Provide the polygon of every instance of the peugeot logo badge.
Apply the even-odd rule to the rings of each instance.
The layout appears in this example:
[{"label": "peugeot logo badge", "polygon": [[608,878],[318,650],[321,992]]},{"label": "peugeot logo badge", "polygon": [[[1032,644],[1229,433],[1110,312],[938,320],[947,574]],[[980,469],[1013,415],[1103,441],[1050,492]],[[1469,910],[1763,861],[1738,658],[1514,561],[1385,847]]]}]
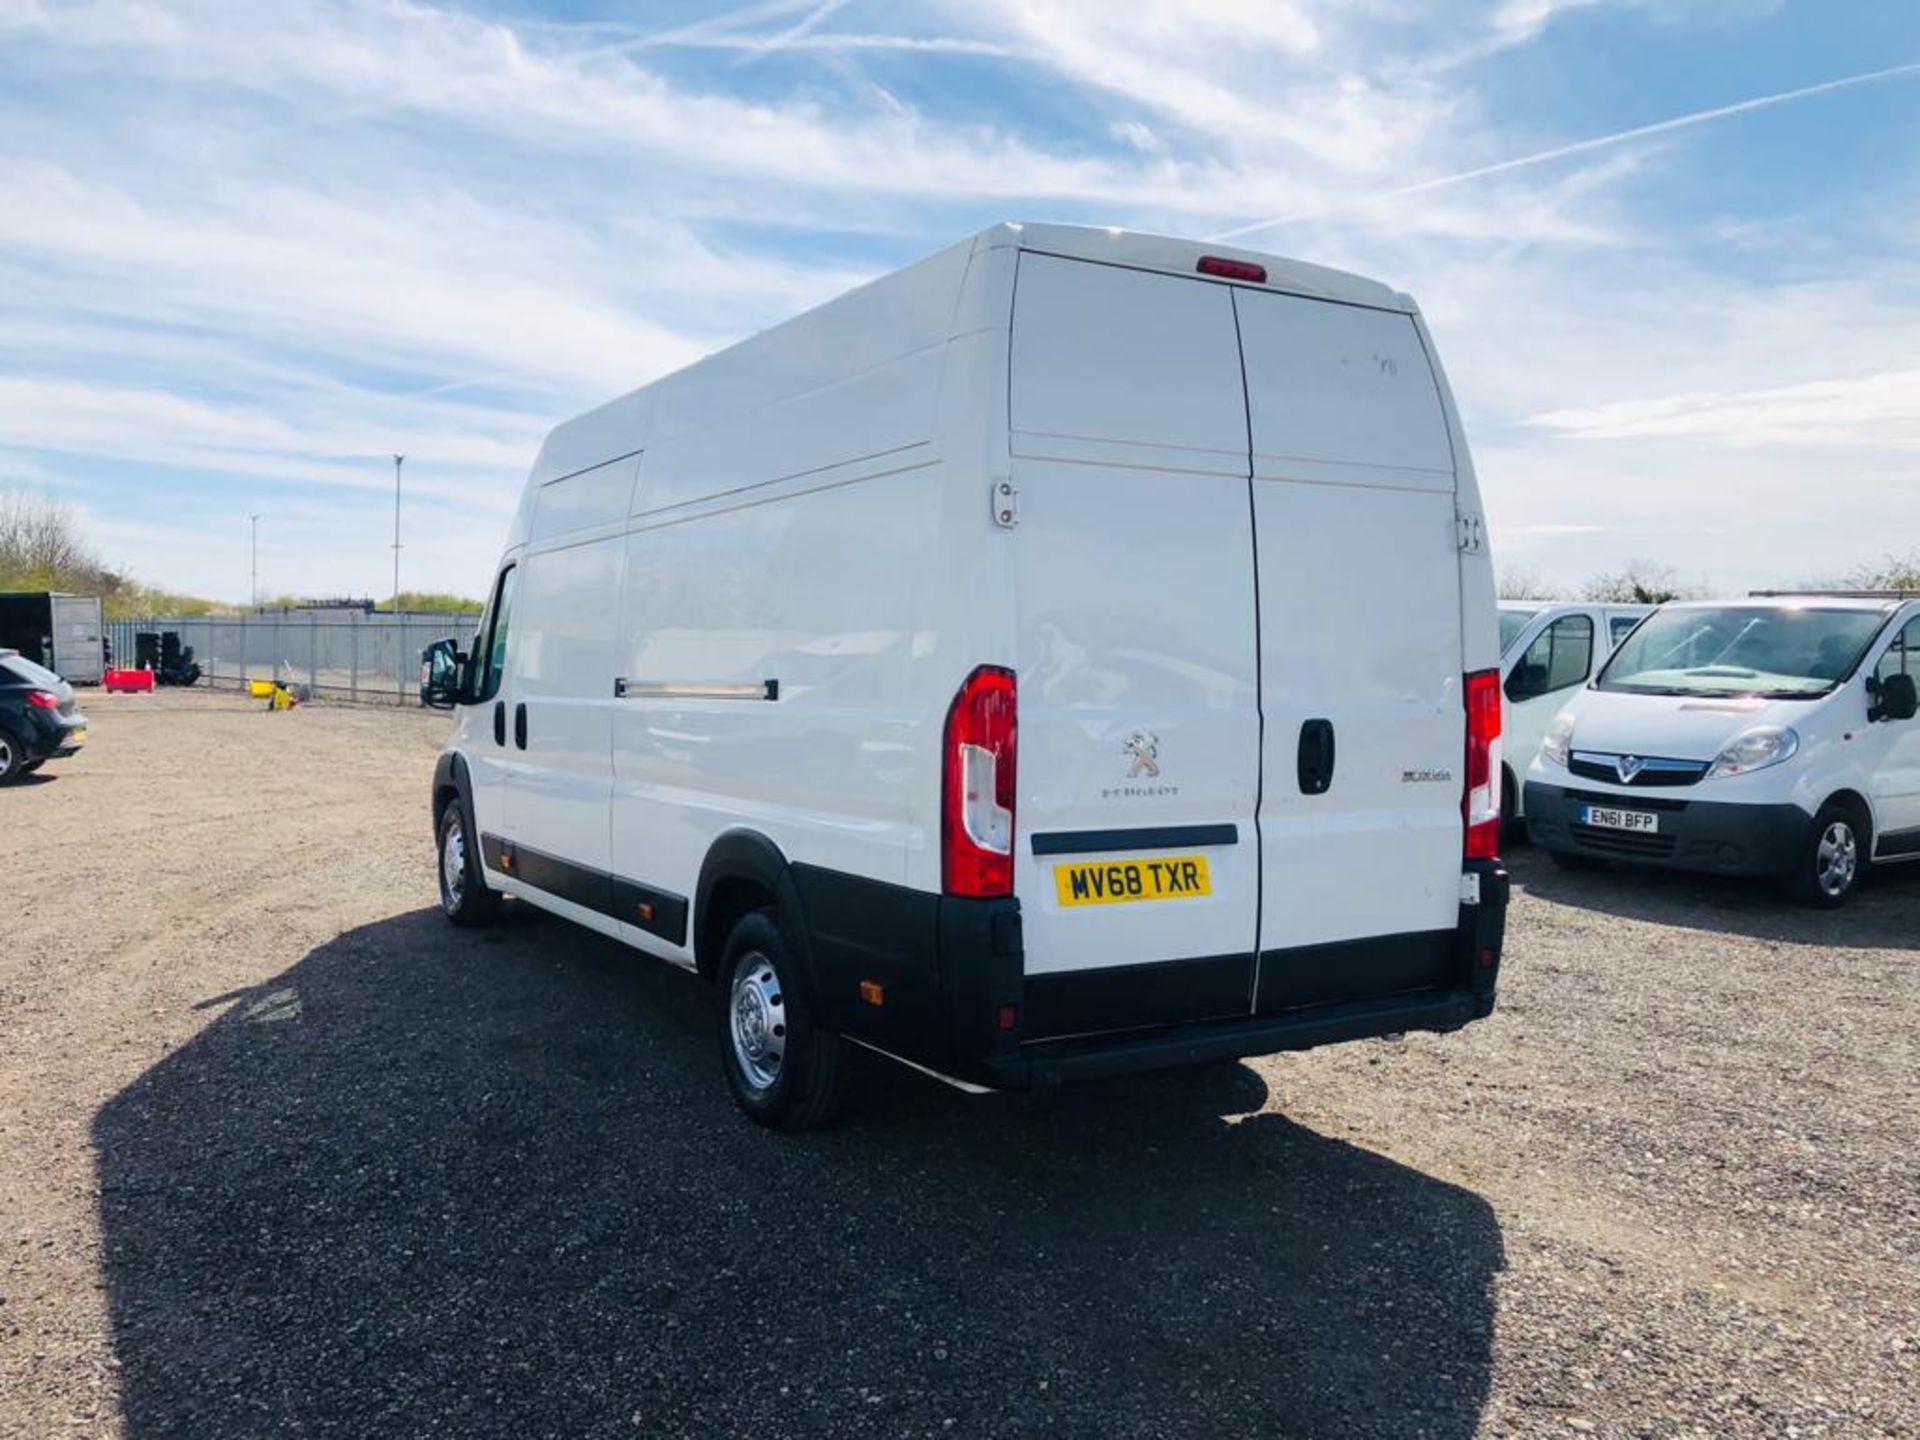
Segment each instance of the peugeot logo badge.
[{"label": "peugeot logo badge", "polygon": [[1644,767],[1645,762],[1638,756],[1626,755],[1617,757],[1615,767],[1620,783],[1630,785]]},{"label": "peugeot logo badge", "polygon": [[1136,731],[1127,738],[1122,747],[1123,753],[1130,763],[1126,778],[1156,778],[1161,774],[1157,760],[1158,752],[1158,738],[1152,732]]}]

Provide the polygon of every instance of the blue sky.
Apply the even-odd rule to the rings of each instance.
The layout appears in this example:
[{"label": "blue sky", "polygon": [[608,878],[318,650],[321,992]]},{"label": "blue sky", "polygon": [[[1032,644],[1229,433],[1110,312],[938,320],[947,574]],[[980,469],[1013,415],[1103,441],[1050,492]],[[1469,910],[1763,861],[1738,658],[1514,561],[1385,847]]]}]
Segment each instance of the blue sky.
[{"label": "blue sky", "polygon": [[1415,292],[1429,316],[1468,422],[1501,566],[1568,584],[1641,555],[1715,588],[1804,582],[1920,543],[1920,7],[1909,0],[1324,0],[923,0],[778,0],[735,6],[285,0],[254,6],[162,0],[0,3],[0,481],[71,500],[110,560],[157,584],[240,600],[248,591],[247,515],[260,512],[263,590],[386,593],[390,579],[392,451],[408,453],[403,583],[480,593],[529,461],[550,424],[1000,218],[1055,219],[1214,237],[1358,270]]}]

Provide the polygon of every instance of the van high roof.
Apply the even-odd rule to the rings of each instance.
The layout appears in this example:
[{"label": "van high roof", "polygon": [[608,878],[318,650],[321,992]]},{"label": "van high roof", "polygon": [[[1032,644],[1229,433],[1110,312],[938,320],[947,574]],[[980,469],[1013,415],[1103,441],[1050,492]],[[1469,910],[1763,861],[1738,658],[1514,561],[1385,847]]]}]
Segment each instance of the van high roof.
[{"label": "van high roof", "polygon": [[1313,263],[1207,241],[1198,241],[1118,229],[1044,223],[1006,222],[981,231],[974,239],[984,249],[1008,244],[1031,251],[1185,275],[1197,274],[1202,259],[1237,261],[1265,270],[1264,289],[1408,313],[1418,311],[1411,297],[1374,280]]}]

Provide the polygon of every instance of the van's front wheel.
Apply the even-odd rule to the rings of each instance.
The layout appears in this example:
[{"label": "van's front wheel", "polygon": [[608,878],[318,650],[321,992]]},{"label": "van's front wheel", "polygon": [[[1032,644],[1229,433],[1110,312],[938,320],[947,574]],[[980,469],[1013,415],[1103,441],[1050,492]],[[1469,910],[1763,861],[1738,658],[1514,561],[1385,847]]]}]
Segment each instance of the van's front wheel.
[{"label": "van's front wheel", "polygon": [[719,1035],[723,1064],[734,1099],[753,1120],[770,1127],[793,1130],[813,1128],[830,1122],[842,1101],[845,1079],[845,1043],[839,1036],[816,1029],[803,988],[797,984],[797,964],[774,918],[763,910],[743,916],[729,936],[723,955]]},{"label": "van's front wheel", "polygon": [[485,924],[497,917],[501,896],[487,887],[480,870],[480,859],[475,838],[467,834],[462,804],[457,797],[447,800],[442,809],[438,831],[438,881],[443,914],[454,924],[465,927]]},{"label": "van's front wheel", "polygon": [[1868,823],[1858,807],[1842,801],[1831,801],[1818,812],[1786,877],[1787,888],[1794,898],[1818,908],[1839,908],[1856,892],[1866,866],[1871,841]]}]

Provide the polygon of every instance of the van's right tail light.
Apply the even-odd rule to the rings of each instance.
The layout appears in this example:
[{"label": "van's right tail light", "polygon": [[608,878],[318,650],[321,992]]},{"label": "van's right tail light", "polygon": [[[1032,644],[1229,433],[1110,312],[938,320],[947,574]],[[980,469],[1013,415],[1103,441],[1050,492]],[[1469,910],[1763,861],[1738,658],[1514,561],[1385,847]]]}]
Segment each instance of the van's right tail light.
[{"label": "van's right tail light", "polygon": [[1011,670],[983,665],[971,673],[952,702],[946,719],[943,747],[942,871],[944,891],[955,896],[987,897],[1011,895],[1017,741],[1015,676]]},{"label": "van's right tail light", "polygon": [[1490,669],[1465,675],[1464,682],[1466,717],[1465,791],[1463,801],[1465,829],[1464,852],[1466,860],[1497,859],[1501,818],[1501,692],[1499,671]]}]

